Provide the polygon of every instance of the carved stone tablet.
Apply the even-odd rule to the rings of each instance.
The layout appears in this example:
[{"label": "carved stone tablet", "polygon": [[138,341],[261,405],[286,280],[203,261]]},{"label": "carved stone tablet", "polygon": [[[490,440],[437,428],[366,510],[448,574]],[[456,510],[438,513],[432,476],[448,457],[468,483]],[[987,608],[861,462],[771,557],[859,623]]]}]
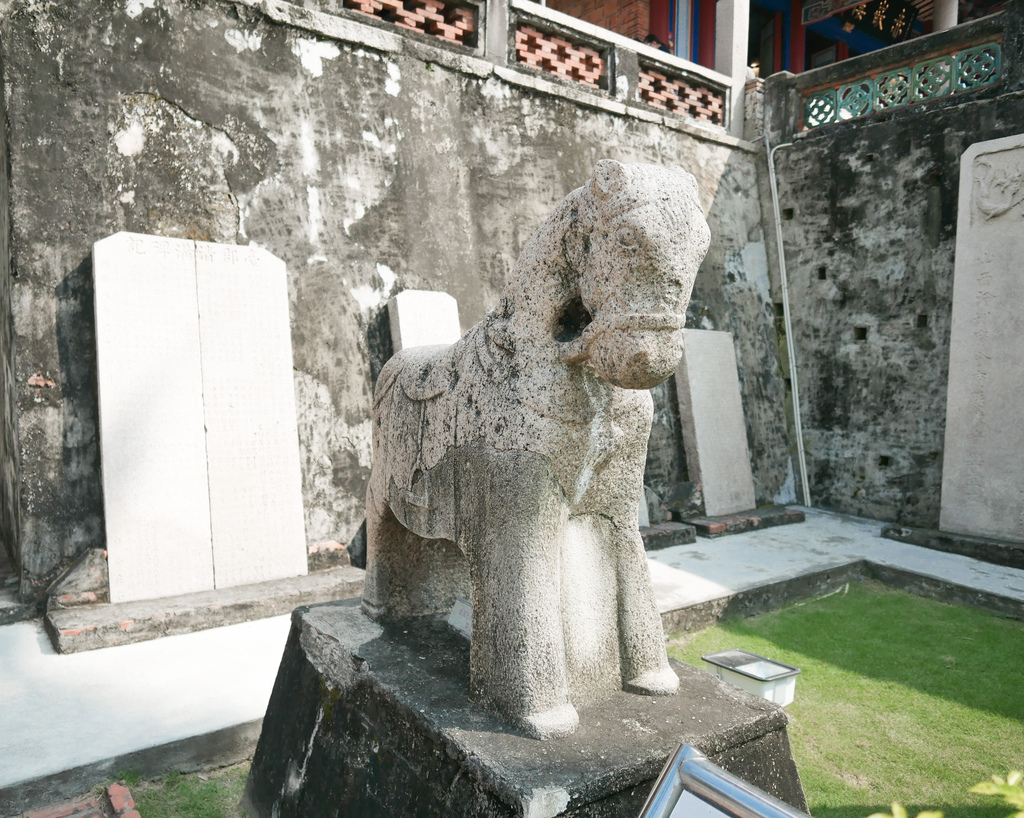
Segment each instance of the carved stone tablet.
[{"label": "carved stone tablet", "polygon": [[197,242],[196,247],[196,274],[198,293],[215,580],[218,588],[306,574],[306,555],[285,263],[266,251],[255,248]]},{"label": "carved stone tablet", "polygon": [[1024,426],[1021,422],[1021,407],[1024,403],[1024,288],[1020,260],[1024,255],[1024,135],[973,144],[961,157],[961,168],[952,315],[940,527],[951,532],[1024,541]]},{"label": "carved stone tablet", "polygon": [[396,353],[402,349],[419,346],[455,343],[461,336],[457,300],[447,293],[421,290],[405,290],[388,300],[388,308],[393,348]]},{"label": "carved stone tablet", "polygon": [[212,589],[214,585],[198,317],[194,265],[194,242],[120,233],[96,243],[93,250],[101,456],[111,600],[115,603]]},{"label": "carved stone tablet", "polygon": [[101,446],[111,602],[167,596],[306,574],[306,559],[287,296],[284,263],[263,250],[120,233],[94,245]]},{"label": "carved stone tablet", "polygon": [[676,376],[682,431],[690,479],[702,485],[706,513],[712,517],[753,509],[756,505],[732,333],[684,329],[683,354]]}]

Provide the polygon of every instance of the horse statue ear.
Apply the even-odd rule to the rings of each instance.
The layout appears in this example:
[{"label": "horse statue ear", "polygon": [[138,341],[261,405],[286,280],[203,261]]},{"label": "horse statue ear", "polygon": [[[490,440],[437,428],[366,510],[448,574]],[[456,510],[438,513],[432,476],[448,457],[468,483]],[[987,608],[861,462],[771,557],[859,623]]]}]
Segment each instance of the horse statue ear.
[{"label": "horse statue ear", "polygon": [[594,171],[595,191],[599,197],[604,198],[623,189],[627,179],[627,172],[624,166],[617,161],[605,159],[597,162]]}]

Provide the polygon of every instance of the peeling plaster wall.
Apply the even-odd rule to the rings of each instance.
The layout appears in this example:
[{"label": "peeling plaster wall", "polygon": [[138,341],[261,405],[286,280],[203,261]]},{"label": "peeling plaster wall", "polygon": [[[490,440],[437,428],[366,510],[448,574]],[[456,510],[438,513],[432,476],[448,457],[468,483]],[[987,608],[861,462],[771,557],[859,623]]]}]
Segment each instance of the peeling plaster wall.
[{"label": "peeling plaster wall", "polygon": [[[446,290],[458,299],[464,329],[493,307],[521,247],[559,199],[586,180],[598,158],[680,165],[696,173],[715,239],[694,293],[704,324],[736,332],[759,502],[771,502],[789,473],[771,307],[764,299],[764,250],[753,153],[632,117],[620,116],[404,53],[382,53],[272,21],[242,4],[177,0],[49,2],[15,2],[0,25],[7,54],[13,185],[14,322],[21,439],[25,595],[40,590],[57,569],[86,547],[104,544],[96,423],[90,249],[93,242],[119,230],[261,245],[287,262],[307,537],[310,542],[353,539],[360,527],[370,465],[371,348],[386,298],[404,288]],[[55,383],[50,389],[31,390],[24,384],[38,370]]]},{"label": "peeling plaster wall", "polygon": [[[782,221],[811,495],[815,506],[915,526],[938,528],[942,474],[960,155],[975,142],[1024,132],[1024,67],[1018,58],[1024,51],[1024,4],[1017,2],[1004,15],[971,25],[1003,32],[1003,83],[999,86],[815,130],[776,154]],[[772,112],[773,145],[792,140],[798,117],[797,79],[788,75],[768,78],[766,104]],[[849,79],[892,65],[923,60],[896,48],[828,69]],[[808,85],[827,83],[832,75],[824,70],[803,75]],[[944,37],[966,36],[953,29]]]}]

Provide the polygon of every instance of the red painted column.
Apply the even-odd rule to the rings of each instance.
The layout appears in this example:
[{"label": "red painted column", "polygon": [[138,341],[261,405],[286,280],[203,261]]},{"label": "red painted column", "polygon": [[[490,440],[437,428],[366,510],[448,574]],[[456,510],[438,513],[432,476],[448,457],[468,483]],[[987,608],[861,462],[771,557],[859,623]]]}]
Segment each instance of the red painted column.
[{"label": "red painted column", "polygon": [[806,30],[802,23],[802,0],[791,0],[790,19],[790,63],[788,70],[795,74],[802,73],[805,69],[805,52]]},{"label": "red painted column", "polygon": [[669,45],[670,35],[670,21],[671,5],[670,0],[650,0],[650,24],[649,29],[650,33],[655,35],[662,44]]},{"label": "red painted column", "polygon": [[699,0],[699,23],[697,64],[714,69],[715,58],[716,0]]}]

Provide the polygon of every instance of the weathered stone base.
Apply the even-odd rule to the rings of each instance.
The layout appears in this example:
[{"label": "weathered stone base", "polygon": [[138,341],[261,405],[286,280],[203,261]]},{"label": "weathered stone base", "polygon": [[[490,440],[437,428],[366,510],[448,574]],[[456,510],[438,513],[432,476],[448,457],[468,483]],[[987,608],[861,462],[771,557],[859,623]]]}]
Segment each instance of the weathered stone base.
[{"label": "weathered stone base", "polygon": [[71,653],[125,644],[286,614],[298,606],[339,599],[358,598],[362,593],[364,571],[349,565],[303,576],[165,598],[112,604],[104,603],[65,608],[50,607],[44,620],[57,653]]},{"label": "weathered stone base", "polygon": [[787,717],[781,708],[723,683],[703,671],[673,663],[682,681],[679,695],[653,698],[619,693],[597,705],[581,709],[579,731],[563,740],[539,741],[524,736],[468,700],[469,643],[434,619],[383,628],[367,619],[354,601],[297,609],[242,802],[253,818],[303,818],[432,816],[490,818],[501,816],[636,816],[667,757],[680,740],[699,748],[719,765],[801,809],[807,808],[786,733]]},{"label": "weathered stone base", "polygon": [[693,526],[682,523],[672,522],[667,522],[640,528],[640,531],[645,550],[656,550],[676,545],[695,543],[696,539],[696,530]]},{"label": "weathered stone base", "polygon": [[759,529],[782,525],[804,522],[806,516],[802,511],[781,506],[769,506],[731,515],[696,517],[687,518],[683,521],[695,527],[698,536],[713,538]]},{"label": "weathered stone base", "polygon": [[897,541],[961,555],[1003,566],[1024,569],[1024,543],[944,532],[936,530],[893,525],[885,525],[881,531],[881,536]]}]

